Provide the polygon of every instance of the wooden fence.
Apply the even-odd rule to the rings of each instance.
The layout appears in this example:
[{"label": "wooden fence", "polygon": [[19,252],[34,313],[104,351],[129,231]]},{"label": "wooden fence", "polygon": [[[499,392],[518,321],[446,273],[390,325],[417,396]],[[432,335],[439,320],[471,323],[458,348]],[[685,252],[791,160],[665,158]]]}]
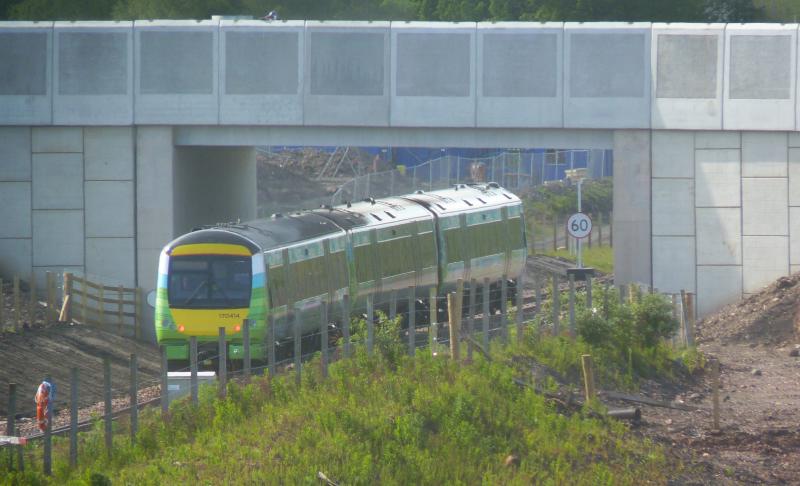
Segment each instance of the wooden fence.
[{"label": "wooden fence", "polygon": [[143,322],[143,300],[140,289],[121,286],[110,286],[92,282],[87,278],[68,273],[64,273],[64,310],[62,314],[63,320],[78,322],[82,324],[97,326],[109,331],[131,336],[140,339]]},{"label": "wooden fence", "polygon": [[38,322],[45,325],[51,325],[58,321],[60,305],[56,274],[48,271],[45,276],[45,288],[42,294],[37,293],[37,288],[34,275],[28,276],[27,280],[23,280],[19,275],[15,275],[10,281],[5,281],[0,277],[0,332],[7,331],[17,332],[26,327]]}]

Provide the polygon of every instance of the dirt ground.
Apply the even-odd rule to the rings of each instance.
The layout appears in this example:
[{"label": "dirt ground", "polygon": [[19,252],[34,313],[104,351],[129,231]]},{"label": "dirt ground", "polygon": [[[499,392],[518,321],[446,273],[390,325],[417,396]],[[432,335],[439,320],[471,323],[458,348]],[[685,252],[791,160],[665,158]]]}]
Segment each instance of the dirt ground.
[{"label": "dirt ground", "polygon": [[642,393],[652,397],[697,407],[702,410],[690,412],[643,406],[643,421],[637,431],[664,445],[670,454],[687,465],[674,484],[800,484],[800,357],[800,338],[795,329],[794,318],[800,295],[800,274],[780,279],[760,293],[727,307],[697,324],[698,348],[709,358],[716,358],[720,363],[720,431],[714,430],[712,415],[712,384],[709,366],[682,385],[646,384]]}]

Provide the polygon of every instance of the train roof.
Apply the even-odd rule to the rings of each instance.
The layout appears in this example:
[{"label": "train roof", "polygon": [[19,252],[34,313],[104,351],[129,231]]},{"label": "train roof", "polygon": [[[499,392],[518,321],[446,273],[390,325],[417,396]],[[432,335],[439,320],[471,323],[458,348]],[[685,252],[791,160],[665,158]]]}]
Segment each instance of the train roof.
[{"label": "train roof", "polygon": [[495,183],[486,184],[457,184],[451,188],[427,192],[419,191],[402,197],[423,205],[432,211],[440,215],[444,215],[456,212],[465,212],[520,202],[519,198]]},{"label": "train roof", "polygon": [[314,212],[335,221],[338,226],[350,230],[360,227],[369,227],[400,223],[404,221],[412,221],[432,218],[430,212],[415,202],[402,197],[390,197],[379,199],[368,199],[343,205],[315,210]]}]

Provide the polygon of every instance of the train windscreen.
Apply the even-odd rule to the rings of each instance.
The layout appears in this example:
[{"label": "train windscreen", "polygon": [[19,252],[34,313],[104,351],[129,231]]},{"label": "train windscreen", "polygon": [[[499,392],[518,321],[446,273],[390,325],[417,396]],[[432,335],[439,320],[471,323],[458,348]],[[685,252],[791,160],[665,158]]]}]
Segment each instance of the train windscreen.
[{"label": "train windscreen", "polygon": [[251,259],[239,256],[222,256],[195,255],[174,257],[170,261],[168,295],[171,308],[240,308],[249,307],[251,292]]}]

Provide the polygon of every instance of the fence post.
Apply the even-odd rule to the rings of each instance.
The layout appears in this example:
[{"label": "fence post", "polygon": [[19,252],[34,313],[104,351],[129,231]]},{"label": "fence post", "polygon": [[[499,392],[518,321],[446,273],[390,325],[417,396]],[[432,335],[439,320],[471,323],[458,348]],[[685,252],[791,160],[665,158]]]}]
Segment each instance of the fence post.
[{"label": "fence post", "polygon": [[720,430],[720,425],[719,423],[720,419],[719,392],[720,384],[720,365],[718,359],[715,358],[711,360],[712,382],[712,402],[713,426],[715,430]]},{"label": "fence post", "polygon": [[395,320],[397,313],[397,291],[393,289],[390,293],[390,297],[389,318],[391,320]]},{"label": "fence post", "polygon": [[350,298],[349,294],[344,294],[342,300],[343,314],[342,321],[343,319],[342,325],[344,344],[344,351],[345,357],[349,357],[351,349],[350,336],[350,315],[351,313]]},{"label": "fence post", "polygon": [[448,303],[449,328],[450,348],[451,359],[457,362],[460,360],[460,343],[458,338],[460,329],[460,302],[456,293],[451,293],[447,295]]},{"label": "fence post", "polygon": [[552,289],[553,333],[556,337],[560,331],[560,301],[559,278],[557,274],[553,272],[552,277]]},{"label": "fence post", "polygon": [[586,275],[586,305],[589,310],[593,309],[592,280],[592,275]]},{"label": "fence post", "polygon": [[574,339],[576,336],[575,308],[575,282],[574,275],[570,273],[569,278],[569,327],[570,336]]},{"label": "fence post", "polygon": [[108,457],[111,458],[113,449],[112,410],[112,399],[111,376],[110,358],[106,356],[103,360],[104,386],[104,418],[105,444]]},{"label": "fence post", "polygon": [[20,302],[20,283],[18,275],[14,275],[13,280],[13,288],[14,310],[14,330],[18,331],[20,327],[20,323],[21,319],[20,310],[21,303]]},{"label": "fence post", "polygon": [[490,281],[488,277],[484,279],[482,294],[483,301],[482,299],[483,308],[482,325],[483,337],[482,341],[484,348],[487,352],[489,351],[490,313]]},{"label": "fence post", "polygon": [[416,302],[415,287],[408,287],[408,345],[409,356],[415,356],[416,338],[416,313],[415,306]]},{"label": "fence post", "polygon": [[199,402],[198,387],[198,375],[197,336],[191,336],[189,341],[190,345],[190,391],[192,404],[196,406]]},{"label": "fence post", "polygon": [[250,326],[251,320],[247,319],[244,319],[242,325],[243,353],[243,365],[244,379],[245,383],[249,383],[251,375],[251,360],[250,337]]},{"label": "fence post", "polygon": [[72,317],[71,314],[71,302],[72,298],[71,296],[73,288],[73,275],[69,272],[65,272],[63,275],[63,300],[62,298],[63,305],[60,313],[59,314],[59,321],[70,322]]},{"label": "fence post", "polygon": [[69,458],[70,466],[73,468],[77,466],[78,449],[78,411],[79,405],[78,403],[79,371],[77,367],[72,367],[71,370],[70,424],[70,447]]},{"label": "fence post", "polygon": [[601,247],[603,246],[603,232],[602,228],[603,222],[603,214],[601,210],[598,214],[598,246]]},{"label": "fence post", "polygon": [[687,304],[686,308],[688,317],[687,334],[687,343],[690,347],[695,345],[694,338],[695,316],[694,293],[690,292],[686,293]]},{"label": "fence post", "polygon": [[432,355],[436,353],[437,340],[438,336],[438,325],[437,321],[438,315],[437,291],[435,287],[431,287],[429,291],[429,343],[430,351]]},{"label": "fence post", "polygon": [[557,217],[555,214],[553,217],[553,250],[554,252],[558,250],[557,241],[557,232],[558,228]]},{"label": "fence post", "polygon": [[219,384],[218,394],[221,399],[225,399],[227,394],[227,353],[226,334],[226,330],[224,326],[218,327],[218,356],[219,354],[218,363],[218,386]]},{"label": "fence post", "polygon": [[49,326],[53,324],[53,310],[55,306],[55,296],[53,274],[50,270],[45,273],[46,301],[47,308],[45,315],[45,324]]},{"label": "fence post", "polygon": [[475,328],[476,300],[477,281],[473,278],[470,282],[469,297],[469,315],[467,323],[467,333],[469,338],[467,341],[467,359],[471,362],[473,358],[473,337]]},{"label": "fence post", "polygon": [[534,317],[535,317],[537,329],[536,330],[537,334],[541,333],[542,314],[541,310],[542,306],[542,279],[539,274],[534,277],[535,281],[534,283],[535,289],[535,299],[536,305]]},{"label": "fence post", "polygon": [[267,338],[268,342],[267,346],[268,360],[268,366],[269,374],[272,379],[276,374],[276,367],[275,344],[275,318],[274,313],[270,312],[268,316],[268,327]]},{"label": "fence post", "polygon": [[143,290],[136,286],[134,293],[134,338],[138,340],[141,339],[141,332],[143,323],[142,318],[143,313],[142,310],[145,300],[142,295]]},{"label": "fence post", "polygon": [[321,350],[321,358],[320,362],[321,366],[321,370],[323,378],[328,378],[328,362],[329,358],[328,353],[328,309],[329,303],[322,300],[320,307],[320,326],[321,340],[320,344]]},{"label": "fence post", "polygon": [[138,431],[138,362],[137,356],[135,353],[130,355],[130,393],[131,413],[130,422],[131,444],[135,446],[136,440],[136,435]]},{"label": "fence post", "polygon": [[105,293],[104,288],[101,284],[99,290],[98,311],[98,316],[99,324],[101,328],[105,328]]},{"label": "fence post", "polygon": [[37,298],[36,291],[35,274],[31,273],[29,284],[30,299],[29,302],[29,324],[32,329],[36,321],[36,308]]},{"label": "fence post", "polygon": [[86,278],[86,274],[80,279],[81,287],[81,316],[82,324],[85,325],[87,324],[87,293]]},{"label": "fence post", "polygon": [[293,341],[294,353],[295,381],[297,385],[301,385],[301,355],[302,351],[301,332],[301,310],[295,306],[294,310],[293,321]]},{"label": "fence post", "polygon": [[523,288],[524,272],[517,277],[515,289],[516,289],[515,297],[516,305],[516,316],[515,314],[516,326],[517,342],[522,344],[523,338],[524,306],[524,295]]},{"label": "fence post", "polygon": [[582,368],[584,379],[586,401],[588,402],[593,399],[596,395],[593,367],[593,364],[591,355],[585,354],[581,356]]},{"label": "fence post", "polygon": [[[9,399],[8,406],[8,413],[6,421],[6,435],[11,436],[15,435],[16,398],[16,390],[17,386],[16,383],[9,383],[8,394]],[[14,449],[19,446],[9,448],[8,461],[8,469],[13,470],[13,459]]]},{"label": "fence post", "polygon": [[501,282],[501,300],[500,304],[501,316],[500,320],[501,332],[501,339],[505,345],[508,341],[508,327],[507,304],[507,275],[503,274]]},{"label": "fence post", "polygon": [[[118,291],[117,313],[118,327],[118,334],[122,335],[122,330],[124,322],[123,319],[123,303],[124,297],[123,290],[123,286],[119,284]],[[136,325],[134,322],[134,326]]]},{"label": "fence post", "polygon": [[366,319],[367,331],[367,337],[366,341],[367,352],[370,357],[373,353],[374,333],[374,294],[369,294],[366,299],[367,315]]}]

